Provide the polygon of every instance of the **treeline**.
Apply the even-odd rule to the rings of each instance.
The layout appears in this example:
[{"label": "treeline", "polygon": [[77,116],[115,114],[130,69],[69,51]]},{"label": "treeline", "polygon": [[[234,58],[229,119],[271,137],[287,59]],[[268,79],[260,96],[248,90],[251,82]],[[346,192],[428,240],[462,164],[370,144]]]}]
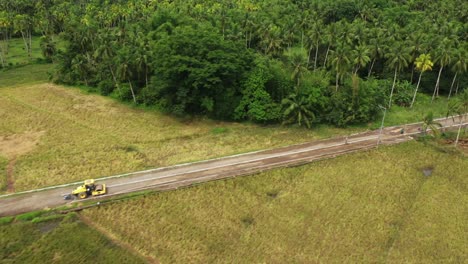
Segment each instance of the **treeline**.
[{"label": "treeline", "polygon": [[[468,2],[461,0],[440,1],[334,0],[327,1],[309,0],[178,0],[169,1],[131,0],[126,1],[82,0],[67,1],[63,0],[0,0],[0,30],[4,42],[14,34],[28,37],[35,33],[44,35],[41,45],[45,56],[57,64],[56,81],[71,84],[82,84],[95,87],[104,95],[110,95],[139,104],[156,105],[163,110],[177,115],[198,114],[227,120],[249,120],[261,123],[291,122],[309,126],[314,122],[324,122],[344,126],[348,124],[366,122],[376,117],[382,106],[389,108],[392,104],[412,106],[418,90],[429,93],[435,98],[441,94],[452,95],[467,86],[467,64]],[[53,36],[59,34],[66,48],[58,51]]]}]

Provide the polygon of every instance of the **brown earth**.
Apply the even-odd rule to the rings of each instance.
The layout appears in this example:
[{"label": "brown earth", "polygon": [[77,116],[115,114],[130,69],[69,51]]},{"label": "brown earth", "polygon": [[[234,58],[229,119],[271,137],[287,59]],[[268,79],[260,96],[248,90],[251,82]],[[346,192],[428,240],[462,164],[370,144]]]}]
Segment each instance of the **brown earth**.
[{"label": "brown earth", "polygon": [[16,134],[5,136],[0,136],[0,155],[6,156],[7,158],[11,159],[18,156],[25,154],[29,152],[35,148],[39,141],[41,136],[46,132],[44,131],[34,132],[27,132],[20,134]]},{"label": "brown earth", "polygon": [[41,137],[46,131],[33,132],[29,131],[21,134],[16,134],[4,136],[0,136],[0,155],[4,156],[9,159],[6,172],[7,182],[7,192],[11,193],[15,192],[14,183],[14,169],[16,162],[18,156],[25,154],[33,150],[37,145]]}]

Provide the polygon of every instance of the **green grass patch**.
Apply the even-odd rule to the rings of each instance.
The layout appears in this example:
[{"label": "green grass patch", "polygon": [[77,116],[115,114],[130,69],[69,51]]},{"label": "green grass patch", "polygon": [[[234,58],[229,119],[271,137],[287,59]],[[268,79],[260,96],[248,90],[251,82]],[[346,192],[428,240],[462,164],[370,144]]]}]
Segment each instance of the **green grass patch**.
[{"label": "green grass patch", "polygon": [[89,262],[91,258],[93,263],[145,263],[142,259],[121,248],[95,230],[90,228],[75,217],[66,217],[62,220],[56,218],[34,222],[17,222],[7,225],[0,225],[0,258],[3,263],[42,263],[46,262],[63,263],[82,263]]},{"label": "green grass patch", "polygon": [[0,193],[6,191],[7,187],[7,173],[8,159],[5,158],[0,155]]},{"label": "green grass patch", "polygon": [[0,71],[0,95],[3,93],[2,88],[11,87],[21,87],[25,85],[31,85],[43,83],[47,82],[49,78],[48,72],[52,69],[53,65],[51,64],[31,64],[11,69]]},{"label": "green grass patch", "polygon": [[[184,263],[188,262],[207,263],[223,261],[254,263],[310,263],[314,262],[333,263],[351,262],[362,263],[420,263],[461,262],[468,253],[466,247],[468,226],[466,214],[468,204],[466,171],[468,160],[462,156],[442,152],[418,142],[410,142],[399,145],[340,157],[294,168],[276,170],[252,176],[213,182],[170,192],[164,192],[86,210],[82,213],[140,251],[164,263]],[[424,168],[433,168],[431,176],[424,176]]]},{"label": "green grass patch", "polygon": [[35,212],[30,212],[18,215],[17,215],[15,219],[19,221],[30,221],[44,214],[44,211],[33,211]]},{"label": "green grass patch", "polygon": [[1,217],[0,220],[0,225],[7,224],[11,223],[14,219],[16,217],[12,216],[8,216],[6,217]]},{"label": "green grass patch", "polygon": [[32,223],[38,223],[45,222],[53,220],[61,219],[64,218],[65,215],[59,214],[52,214],[54,215],[50,215],[41,217],[36,217],[31,220]]},{"label": "green grass patch", "polygon": [[[402,107],[397,105],[392,105],[391,109],[387,113],[385,120],[385,126],[389,126],[402,124],[409,123],[421,122],[425,116],[430,112],[434,113],[434,117],[445,117],[447,112],[448,106],[448,101],[446,97],[440,97],[431,102],[432,96],[425,94],[419,93],[413,107],[413,108],[406,107]],[[375,123],[373,127],[377,129],[380,125],[379,120],[381,121],[382,115],[380,117]]]},{"label": "green grass patch", "polygon": [[37,62],[39,60],[43,59],[43,56],[41,52],[40,43],[40,37],[32,37],[32,48],[31,57],[28,57],[28,55],[24,42],[22,38],[15,38],[10,40],[9,43],[8,51],[6,54],[6,61],[7,67],[11,67],[33,63]]}]

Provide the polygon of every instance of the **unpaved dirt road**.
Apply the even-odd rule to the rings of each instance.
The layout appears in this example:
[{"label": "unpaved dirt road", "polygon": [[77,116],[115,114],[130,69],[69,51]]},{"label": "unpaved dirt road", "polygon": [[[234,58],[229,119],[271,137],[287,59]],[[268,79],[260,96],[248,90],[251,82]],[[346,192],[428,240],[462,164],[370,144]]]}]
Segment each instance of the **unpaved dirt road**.
[{"label": "unpaved dirt road", "polygon": [[[378,130],[361,133],[346,137],[335,138],[285,147],[274,149],[254,152],[199,162],[179,165],[98,179],[100,183],[106,183],[109,189],[108,194],[88,199],[97,201],[121,194],[150,189],[159,190],[175,189],[180,187],[213,180],[256,173],[262,171],[280,167],[301,165],[313,161],[353,152],[378,147],[379,137],[382,144],[389,145],[411,140],[413,136],[421,134],[421,123],[384,128],[380,137]],[[73,183],[36,190],[0,196],[0,216],[13,215],[30,211],[56,207],[78,202],[80,200],[64,200],[63,196],[82,183]],[[438,119],[446,129],[454,129],[459,127],[459,118]],[[464,115],[461,123],[463,127],[468,125],[468,116]]]}]

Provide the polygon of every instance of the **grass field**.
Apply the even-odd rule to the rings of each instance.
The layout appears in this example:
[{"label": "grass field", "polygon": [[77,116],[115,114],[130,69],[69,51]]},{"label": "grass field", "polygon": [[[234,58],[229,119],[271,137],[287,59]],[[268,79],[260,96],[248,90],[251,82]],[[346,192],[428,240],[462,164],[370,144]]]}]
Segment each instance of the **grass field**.
[{"label": "grass field", "polygon": [[[164,263],[207,263],[220,262],[243,263],[461,263],[468,258],[468,224],[466,220],[468,215],[467,172],[468,160],[462,156],[442,152],[418,142],[411,142],[400,145],[340,157],[295,168],[276,170],[252,176],[207,183],[202,185],[170,192],[152,194],[145,197],[86,210],[83,214],[122,240],[132,245],[140,252]],[[431,167],[433,171],[431,177],[424,176],[422,170]]]},{"label": "grass field", "polygon": [[[141,109],[122,104],[112,99],[93,94],[88,94],[80,89],[47,84],[47,72],[51,69],[51,65],[28,65],[0,73],[0,155],[10,160],[15,158],[14,177],[14,189],[17,191],[121,173],[205,159],[304,142],[334,136],[349,134],[380,126],[380,119],[366,125],[340,129],[322,125],[311,130],[273,126],[262,126],[245,123],[235,123],[221,122],[199,119],[189,120],[180,120],[161,114],[154,110]],[[427,103],[421,103],[413,110],[394,108],[388,115],[386,125],[395,124],[400,120],[411,122],[420,120],[419,114],[428,109]],[[442,109],[442,99],[435,106]]]},{"label": "grass field", "polygon": [[44,76],[46,72],[42,65],[32,65],[1,73],[0,80],[5,79],[0,88],[0,115],[2,119],[0,126],[0,153],[10,159],[17,157],[14,173],[16,191],[102,176],[191,161],[200,160],[232,154],[308,141],[335,135],[350,133],[364,128],[356,128],[348,130],[326,127],[311,130],[281,127],[265,127],[248,124],[219,122],[207,120],[179,120],[159,113],[130,107],[106,97],[84,93],[80,90],[44,83]]},{"label": "grass field", "polygon": [[28,221],[20,221],[10,224],[0,224],[0,263],[84,263],[88,262],[97,263],[145,263],[144,259],[138,256],[133,255],[124,249],[114,244],[108,239],[98,232],[87,226],[75,217],[67,217],[63,219],[57,219],[40,222]]},{"label": "grass field", "polygon": [[[9,43],[8,53],[6,55],[6,61],[8,66],[15,66],[27,64],[34,62],[38,59],[42,59],[43,57],[41,53],[40,42],[40,37],[33,37],[32,42],[32,47],[31,58],[28,57],[28,53],[25,49],[25,45],[22,38],[15,38],[10,40]],[[0,67],[1,69],[1,64]]]}]

